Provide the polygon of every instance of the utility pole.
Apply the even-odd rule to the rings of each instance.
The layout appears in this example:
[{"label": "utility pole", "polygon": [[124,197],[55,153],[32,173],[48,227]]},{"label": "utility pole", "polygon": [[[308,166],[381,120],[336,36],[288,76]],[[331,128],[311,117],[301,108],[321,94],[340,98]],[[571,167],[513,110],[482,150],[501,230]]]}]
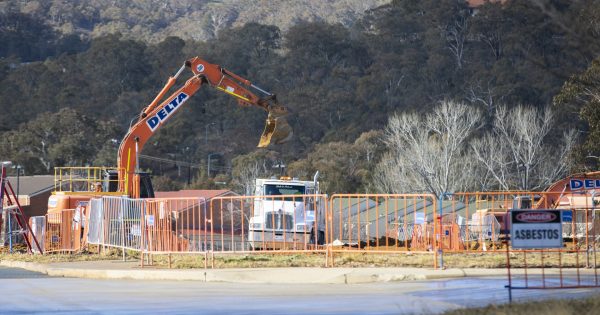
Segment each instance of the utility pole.
[{"label": "utility pole", "polygon": [[207,178],[210,178],[211,158],[213,156],[218,155],[222,155],[219,153],[210,153],[209,155],[208,153],[207,166]]},{"label": "utility pole", "polygon": [[205,125],[205,146],[208,151],[207,145],[208,129],[208,127],[216,124],[215,122],[211,122],[211,123]]}]

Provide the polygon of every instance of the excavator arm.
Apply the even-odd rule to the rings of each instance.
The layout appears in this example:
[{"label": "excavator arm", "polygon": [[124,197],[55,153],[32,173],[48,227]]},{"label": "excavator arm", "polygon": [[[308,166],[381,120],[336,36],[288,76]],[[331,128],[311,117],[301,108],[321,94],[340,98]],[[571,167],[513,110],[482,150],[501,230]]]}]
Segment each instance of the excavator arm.
[{"label": "excavator arm", "polygon": [[[195,57],[186,61],[174,76],[170,77],[168,81],[152,102],[141,112],[138,121],[131,126],[120,145],[118,155],[118,163],[120,183],[119,191],[135,197],[139,197],[139,179],[136,175],[138,164],[138,157],[145,144],[156,131],[205,84],[209,85],[236,98],[241,106],[257,106],[267,111],[268,115],[265,128],[259,142],[258,147],[266,147],[272,143],[280,144],[288,141],[291,137],[292,131],[284,116],[288,113],[286,108],[278,104],[276,96],[260,88],[249,81],[217,65],[209,63],[199,57]],[[162,102],[161,101],[172,87],[185,68],[190,68],[193,74],[182,87],[178,89]],[[250,89],[256,90],[265,96],[260,97]]]}]

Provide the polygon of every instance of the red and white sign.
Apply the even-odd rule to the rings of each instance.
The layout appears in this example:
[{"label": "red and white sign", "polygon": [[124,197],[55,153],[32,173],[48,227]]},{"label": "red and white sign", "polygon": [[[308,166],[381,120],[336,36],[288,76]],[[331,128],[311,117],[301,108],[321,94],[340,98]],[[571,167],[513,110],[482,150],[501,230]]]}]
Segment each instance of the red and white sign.
[{"label": "red and white sign", "polygon": [[511,242],[512,248],[517,249],[552,248],[563,248],[561,210],[511,210]]},{"label": "red and white sign", "polygon": [[548,212],[529,211],[521,213],[517,214],[517,218],[520,222],[529,223],[543,223],[550,222],[554,221],[557,217],[554,213]]}]

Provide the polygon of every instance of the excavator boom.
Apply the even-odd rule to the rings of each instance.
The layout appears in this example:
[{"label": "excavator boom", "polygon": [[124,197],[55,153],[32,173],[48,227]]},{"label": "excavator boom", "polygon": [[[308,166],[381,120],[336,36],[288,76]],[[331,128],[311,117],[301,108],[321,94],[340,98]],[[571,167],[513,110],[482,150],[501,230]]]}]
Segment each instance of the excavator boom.
[{"label": "excavator boom", "polygon": [[[173,77],[171,77],[152,102],[141,112],[139,120],[132,125],[121,143],[118,154],[118,166],[120,171],[119,178],[121,178],[119,190],[136,198],[139,194],[139,180],[134,177],[137,172],[138,163],[137,158],[145,144],[157,129],[163,124],[192,96],[205,84],[209,85],[218,90],[235,97],[241,106],[258,106],[268,113],[265,127],[259,141],[258,147],[266,147],[272,144],[281,144],[287,142],[292,137],[292,130],[286,119],[288,112],[284,106],[279,105],[275,95],[260,88],[249,81],[217,65],[209,63],[197,56],[186,61]],[[193,76],[187,80],[185,84],[161,102],[186,67],[191,69]],[[250,89],[257,91],[264,96],[261,97]]]},{"label": "excavator boom", "polygon": [[[272,144],[281,144],[290,140],[292,135],[292,130],[285,117],[288,113],[287,109],[283,106],[279,105],[275,95],[266,91],[247,80],[228,70],[222,68],[217,65],[211,64],[198,57],[186,61],[186,66],[190,67],[195,75],[203,75],[209,84],[217,89],[237,98],[240,105],[245,106],[259,106],[268,112],[267,121],[259,142],[258,147],[266,147]],[[265,95],[264,98],[260,98],[249,90],[251,88]]]}]

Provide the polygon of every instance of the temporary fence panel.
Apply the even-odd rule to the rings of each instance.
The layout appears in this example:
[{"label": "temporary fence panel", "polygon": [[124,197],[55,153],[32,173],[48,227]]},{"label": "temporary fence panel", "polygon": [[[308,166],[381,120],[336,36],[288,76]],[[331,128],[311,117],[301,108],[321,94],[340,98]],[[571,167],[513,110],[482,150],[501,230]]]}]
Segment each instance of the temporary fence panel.
[{"label": "temporary fence panel", "polygon": [[82,239],[84,227],[84,208],[78,208],[76,209],[66,209],[59,212],[46,214],[46,219],[44,245],[43,245],[45,252],[68,252],[79,251],[82,249],[83,245]]},{"label": "temporary fence panel", "polygon": [[283,251],[314,251],[323,250],[322,245],[327,243],[327,226],[326,222],[327,206],[327,199],[325,195],[279,195],[275,196],[242,196],[213,198],[210,202],[210,212],[208,219],[210,226],[210,244],[209,249],[214,252]]},{"label": "temporary fence panel", "polygon": [[[568,212],[572,217],[572,222],[564,222],[565,217],[563,213],[563,244],[562,248],[544,249],[532,249],[522,250],[510,248],[506,250],[509,282],[507,288],[512,299],[512,290],[519,289],[561,289],[595,287],[600,287],[600,279],[598,274],[600,245],[599,240],[600,235],[597,226],[600,226],[600,219],[591,214],[596,210],[590,209],[566,209],[562,212]],[[575,227],[580,225],[589,227],[579,235],[571,234],[568,230],[565,234],[565,227]]]},{"label": "temporary fence panel", "polygon": [[102,203],[103,214],[104,240],[103,245],[118,248],[136,250],[141,250],[142,239],[141,228],[141,214],[145,207],[145,200],[141,199],[134,199],[122,197],[116,197],[104,196]]},{"label": "temporary fence panel", "polygon": [[331,232],[331,239],[336,250],[343,250],[358,249],[374,251],[378,250],[385,251],[425,251],[432,250],[434,243],[434,235],[436,212],[436,200],[434,196],[429,194],[346,194],[344,195],[333,195],[330,200]]},{"label": "temporary fence panel", "polygon": [[[538,193],[534,196],[538,201],[532,203],[531,207],[520,207],[533,213],[539,212],[544,209],[555,210],[560,210],[562,226],[562,246],[557,248],[539,249],[516,249],[511,247],[506,249],[509,296],[512,298],[512,290],[519,289],[561,289],[595,287],[600,287],[600,279],[598,273],[600,237],[600,218],[597,214],[600,196],[596,197],[594,192],[590,193],[578,193],[562,192],[558,197],[556,193]],[[510,235],[511,244],[516,235]]]},{"label": "temporary fence panel", "polygon": [[87,239],[89,244],[102,245],[104,244],[104,221],[105,223],[104,217],[103,198],[92,198],[90,202],[87,215],[88,220],[87,235]]},{"label": "temporary fence panel", "polygon": [[[40,250],[43,255],[44,249],[44,245],[46,225],[46,216],[33,216],[35,217],[30,217],[29,222],[31,228],[30,232],[36,240],[39,240]],[[32,250],[35,253],[40,253],[37,247],[33,247]],[[30,242],[33,243],[33,239],[31,239]],[[30,237],[32,236],[27,236]]]},{"label": "temporary fence panel", "polygon": [[144,244],[144,251],[155,253],[173,253],[178,252],[182,253],[199,252],[203,252],[207,250],[207,206],[204,198],[173,198],[169,199],[150,199],[146,200],[146,205],[143,211],[143,215],[144,219],[141,223],[143,234]]},{"label": "temporary fence panel", "polygon": [[0,213],[0,246],[10,246],[11,242],[13,244],[22,243],[22,236],[19,232],[21,229],[17,222],[14,214],[18,207],[16,205],[10,206],[4,205]]},{"label": "temporary fence panel", "polygon": [[90,244],[156,253],[187,252],[201,251],[205,250],[206,238],[207,233],[205,219],[207,211],[205,199],[201,198],[141,199],[134,199],[123,197],[104,196],[90,200],[88,236]]},{"label": "temporary fence panel", "polygon": [[507,236],[509,226],[507,226],[509,210],[515,207],[527,206],[539,199],[538,193],[515,191],[509,192],[462,192],[450,194],[445,194],[450,200],[439,201],[438,204],[441,220],[439,229],[441,233],[440,249],[453,252],[497,252],[502,248]]}]

